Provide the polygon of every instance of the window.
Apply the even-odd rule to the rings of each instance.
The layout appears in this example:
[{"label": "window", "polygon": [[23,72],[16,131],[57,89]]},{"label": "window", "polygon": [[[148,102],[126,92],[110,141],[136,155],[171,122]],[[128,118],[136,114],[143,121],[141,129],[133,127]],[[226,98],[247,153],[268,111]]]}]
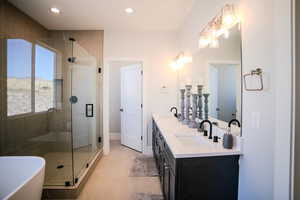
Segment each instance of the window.
[{"label": "window", "polygon": [[[11,116],[29,113],[42,112],[54,107],[55,82],[56,52],[37,44],[35,46],[35,51],[33,51],[33,44],[27,41],[20,39],[8,39],[7,42],[7,115]],[[32,64],[34,58],[34,67]]]},{"label": "window", "polygon": [[51,108],[54,108],[54,82],[55,78],[54,78],[56,54],[52,51],[39,45],[35,45],[35,112],[39,112],[46,111]]},{"label": "window", "polygon": [[32,45],[31,43],[21,39],[8,39],[7,42],[7,115],[9,116],[22,114],[32,112],[31,100],[32,94],[31,87],[32,81],[32,75],[31,77],[32,69]]}]

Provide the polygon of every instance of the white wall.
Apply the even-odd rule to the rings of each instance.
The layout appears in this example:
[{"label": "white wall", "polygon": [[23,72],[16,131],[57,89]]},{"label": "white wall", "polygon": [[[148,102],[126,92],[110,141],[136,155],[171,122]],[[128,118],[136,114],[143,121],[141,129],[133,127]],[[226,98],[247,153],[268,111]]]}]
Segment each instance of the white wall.
[{"label": "white wall", "polygon": [[[113,31],[106,30],[104,36],[104,80],[105,84],[104,93],[104,136],[108,137],[109,127],[109,88],[105,87],[109,84],[109,62],[114,61],[139,61],[143,63],[144,78],[143,79],[143,101],[144,107],[143,114],[144,122],[143,126],[144,146],[151,146],[151,130],[147,128],[151,126],[151,113],[159,113],[163,114],[168,113],[171,106],[176,105],[176,74],[169,66],[171,60],[178,54],[177,47],[176,33],[170,32],[135,32]],[[105,140],[104,147],[105,153],[108,153],[109,142]],[[161,93],[161,86],[167,86],[167,93]],[[144,151],[148,151],[145,148]]]},{"label": "white wall", "polygon": [[[295,140],[294,165],[295,163],[294,170],[294,199],[296,200],[300,199],[300,189],[299,191],[300,185],[300,157],[299,159],[300,151],[300,134],[299,136],[300,126],[300,106],[299,102],[300,96],[300,80],[295,79],[295,110],[295,133],[299,134],[295,134]],[[300,3],[299,1],[295,1],[296,5],[295,6],[295,12],[296,10],[295,17],[295,67],[295,77],[300,77],[300,72],[299,68],[300,64],[300,11]]]},{"label": "white wall", "polygon": [[122,63],[118,62],[119,61],[115,61],[110,63],[109,64],[110,69],[109,76],[109,88],[110,86],[109,97],[110,101],[109,108],[109,114],[110,112],[109,119],[109,132],[112,133],[120,133],[121,131],[120,111],[119,110],[121,107],[121,102],[120,97],[121,99],[120,92],[120,68]]},{"label": "white wall", "polygon": [[[243,120],[244,154],[241,158],[240,166],[239,199],[244,200],[254,200],[288,199],[289,188],[290,128],[291,120],[290,116],[291,110],[291,71],[292,67],[291,63],[290,28],[290,2],[286,0],[242,0],[238,2],[242,19],[243,57],[243,69],[245,73],[259,66],[263,69],[264,73],[265,90],[262,92],[243,92]],[[206,4],[201,1],[197,1],[181,30],[180,37],[180,49],[191,54],[197,51],[198,37],[199,32],[204,26],[219,10],[223,6],[230,1],[220,0],[213,0]]]},{"label": "white wall", "polygon": [[290,175],[291,171],[291,161],[292,135],[295,133],[292,133],[293,115],[289,110],[293,110],[293,77],[294,69],[292,57],[292,5],[292,0],[274,0],[274,12],[273,10],[275,24],[274,28],[276,48],[275,49],[275,66],[277,70],[276,77],[276,129],[275,151],[274,152],[275,158],[274,181],[274,199],[277,200],[286,199],[291,193]]}]

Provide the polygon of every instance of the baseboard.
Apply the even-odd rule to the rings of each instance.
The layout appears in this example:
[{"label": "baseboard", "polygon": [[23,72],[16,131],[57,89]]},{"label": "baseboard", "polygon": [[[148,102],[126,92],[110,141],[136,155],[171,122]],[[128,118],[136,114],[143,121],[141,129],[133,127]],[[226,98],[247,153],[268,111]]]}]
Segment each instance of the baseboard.
[{"label": "baseboard", "polygon": [[113,132],[111,132],[110,135],[110,140],[121,140],[121,133]]}]

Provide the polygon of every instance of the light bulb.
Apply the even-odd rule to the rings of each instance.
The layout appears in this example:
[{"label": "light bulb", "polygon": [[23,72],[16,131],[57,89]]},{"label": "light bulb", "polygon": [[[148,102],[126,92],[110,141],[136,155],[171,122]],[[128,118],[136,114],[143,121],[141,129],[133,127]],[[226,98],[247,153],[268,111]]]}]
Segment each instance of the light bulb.
[{"label": "light bulb", "polygon": [[234,17],[232,15],[228,15],[224,17],[223,21],[225,25],[229,26],[233,25],[234,21]]},{"label": "light bulb", "polygon": [[219,48],[219,40],[215,38],[215,39],[212,40],[210,44],[210,48]]},{"label": "light bulb", "polygon": [[131,14],[135,11],[134,10],[133,8],[126,8],[125,11],[126,13]]},{"label": "light bulb", "polygon": [[175,72],[178,68],[178,66],[176,62],[174,60],[173,63],[172,61],[170,65],[171,67]]},{"label": "light bulb", "polygon": [[207,47],[210,43],[211,42],[210,38],[206,37],[200,37],[199,42],[199,48],[203,48]]},{"label": "light bulb", "polygon": [[57,8],[55,7],[51,7],[53,8],[50,8],[50,10],[52,13],[59,14],[60,12],[61,11]]},{"label": "light bulb", "polygon": [[222,24],[228,29],[235,25],[238,21],[237,17],[235,13],[235,10],[233,5],[228,5],[230,4],[226,5],[223,9],[222,18]]},{"label": "light bulb", "polygon": [[170,65],[173,70],[176,71],[182,68],[183,68],[184,64],[183,66],[183,63],[179,62],[179,60],[171,62],[171,64]]}]

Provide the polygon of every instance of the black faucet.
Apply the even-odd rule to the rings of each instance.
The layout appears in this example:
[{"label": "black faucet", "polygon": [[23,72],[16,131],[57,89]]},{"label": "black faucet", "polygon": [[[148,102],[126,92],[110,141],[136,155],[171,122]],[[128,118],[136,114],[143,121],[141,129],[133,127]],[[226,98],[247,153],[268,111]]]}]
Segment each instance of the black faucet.
[{"label": "black faucet", "polygon": [[204,123],[207,123],[205,122],[209,123],[210,127],[210,131],[208,139],[212,139],[212,125],[211,121],[207,120],[203,120],[200,124],[200,128],[202,128]]},{"label": "black faucet", "polygon": [[174,112],[172,111],[175,110],[175,113],[174,115],[177,119],[178,117],[178,111],[176,107],[172,107],[170,110],[170,112]]},{"label": "black faucet", "polygon": [[238,127],[241,127],[240,122],[236,119],[232,119],[228,124],[229,129],[230,128],[232,123],[235,122],[237,123]]}]

